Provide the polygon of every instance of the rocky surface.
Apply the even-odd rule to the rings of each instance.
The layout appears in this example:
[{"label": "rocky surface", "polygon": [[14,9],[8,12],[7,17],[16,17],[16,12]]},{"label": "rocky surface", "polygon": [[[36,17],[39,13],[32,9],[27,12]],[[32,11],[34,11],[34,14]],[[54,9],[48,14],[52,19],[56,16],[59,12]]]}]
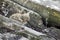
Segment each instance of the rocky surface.
[{"label": "rocky surface", "polygon": [[50,28],[48,28],[44,30],[47,35],[51,35],[49,36],[52,37],[56,39],[56,40],[60,40],[60,30],[59,32],[60,29],[59,29],[52,27]]},{"label": "rocky surface", "polygon": [[[47,26],[47,22],[46,22],[46,26],[44,25],[44,21],[42,20],[42,17],[44,17],[44,18],[48,18],[49,16],[52,16],[48,14],[47,13],[51,13],[52,14],[52,12],[54,12],[56,14],[54,10],[53,11],[47,11],[46,7],[43,6],[41,6],[42,9],[40,9],[38,8],[39,6],[37,3],[38,7],[37,6],[31,6],[33,4],[33,5],[36,5],[33,3],[30,5],[30,1],[29,1],[29,5],[27,5],[28,6],[28,8],[21,6],[21,4],[18,4],[18,3],[9,0],[5,0],[5,2],[2,2],[2,5],[0,6],[0,13],[1,15],[0,15],[0,40],[60,40],[60,31],[59,31],[60,29],[58,29],[54,27],[46,27]],[[22,1],[22,3],[24,5],[26,4],[26,2],[28,2],[28,0],[27,1],[26,0],[21,0]],[[43,16],[40,15],[39,13],[41,13]],[[28,8],[31,8],[32,10],[28,9]],[[34,11],[37,11],[37,12],[34,12]],[[58,17],[60,18],[59,16],[57,16]],[[57,12],[58,14],[60,14]],[[45,15],[44,13],[46,13]],[[45,21],[47,21],[47,19]],[[23,2],[25,2],[23,3]],[[35,9],[37,9],[35,10]],[[32,11],[32,10],[34,10]],[[26,2],[25,1],[26,1]],[[25,4],[24,3],[25,3]],[[31,6],[31,7],[30,7]],[[32,8],[31,8],[32,7]],[[34,8],[33,8],[34,7]],[[32,8],[33,8],[33,9]],[[55,15],[56,16],[56,15]],[[52,24],[53,24],[53,23]]]},{"label": "rocky surface", "polygon": [[15,34],[9,33],[5,33],[1,34],[0,32],[0,40],[30,40],[26,38]]},{"label": "rocky surface", "polygon": [[[44,23],[46,25],[46,21],[49,26],[58,26],[59,27],[60,24],[60,20],[59,20],[60,18],[59,15],[60,15],[60,11],[55,10],[50,8],[50,7],[47,7],[43,5],[33,2],[31,0],[28,1],[26,0],[23,1],[22,0],[19,1],[19,0],[13,0],[13,2],[14,2],[20,5],[21,5],[29,9],[32,10],[38,13],[38,14],[42,16],[42,19],[43,19]],[[51,3],[52,2],[52,4],[49,5],[52,5],[53,4],[55,8],[56,5],[53,2],[52,0],[47,2],[48,5],[48,2],[50,2]],[[43,1],[43,3],[47,1],[44,1],[42,0]],[[59,5],[57,4],[58,5],[57,7],[59,7]],[[26,4],[24,4],[26,2]],[[27,2],[26,1],[27,1]],[[54,1],[55,2],[55,1]],[[58,9],[59,9],[59,8]]]}]

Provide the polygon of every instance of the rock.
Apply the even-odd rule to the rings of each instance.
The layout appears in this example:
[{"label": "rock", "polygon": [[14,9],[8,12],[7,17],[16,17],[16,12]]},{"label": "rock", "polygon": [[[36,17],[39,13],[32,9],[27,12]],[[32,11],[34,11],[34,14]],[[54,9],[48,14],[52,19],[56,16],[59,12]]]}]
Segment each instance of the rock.
[{"label": "rock", "polygon": [[40,36],[41,40],[57,40],[55,38],[46,36]]},{"label": "rock", "polygon": [[[31,37],[32,36],[36,37],[42,35],[46,35],[44,33],[40,32],[38,32],[34,30],[33,29],[21,24],[20,22],[9,18],[5,17],[1,15],[0,16],[0,24],[1,22],[0,26],[2,27],[2,25],[7,28],[12,29],[10,30],[15,30],[16,33],[21,33],[19,34],[23,33],[25,33],[21,35],[25,36],[24,35],[26,34],[27,35]],[[19,32],[22,27],[24,30],[23,32]],[[29,34],[30,34],[31,35],[29,35]]]},{"label": "rock", "polygon": [[[22,36],[10,33],[3,33],[1,37],[3,38],[0,39],[5,40],[19,40],[21,37]],[[2,36],[3,36],[4,37],[2,37]]]},{"label": "rock", "polygon": [[[39,30],[40,31],[46,28],[43,24],[41,16],[38,14],[33,12],[32,14],[32,12],[30,13],[26,12],[28,13],[22,13],[24,14],[20,13],[16,13],[11,15],[10,18],[16,20],[29,27],[37,31]],[[24,11],[23,10],[23,12],[24,12]]]},{"label": "rock", "polygon": [[[21,7],[23,10],[22,11],[21,10],[17,10],[22,12],[13,13],[12,15],[10,15],[10,18],[7,18],[9,15],[7,17],[4,17],[4,16],[0,15],[0,25],[1,27],[7,27],[8,28],[11,29],[11,30],[8,30],[8,29],[6,30],[5,28],[3,28],[3,29],[1,28],[1,30],[3,30],[4,33],[2,35],[3,35],[3,37],[0,35],[0,40],[2,38],[2,40],[25,40],[26,39],[26,40],[29,40],[30,38],[32,38],[32,40],[34,39],[34,40],[60,40],[60,37],[59,36],[60,36],[60,31],[59,31],[60,29],[56,29],[56,28],[48,28],[43,25],[42,17],[47,18],[51,15],[47,14],[48,13],[50,12],[53,13],[53,11],[50,11],[50,9],[47,9],[44,6],[40,6],[38,5],[38,7],[35,6],[31,6],[31,5],[36,5],[33,3],[31,5],[28,6],[27,4],[28,7],[30,7],[30,6],[33,7],[31,9],[33,8],[34,11],[29,10],[25,8],[24,7],[18,6]],[[15,32],[15,34],[11,34],[12,32],[11,33],[5,33],[5,32],[7,32],[7,30],[9,31],[15,30],[15,31],[12,31]],[[52,16],[56,16],[60,18],[59,16],[57,16],[59,13],[57,12],[58,14],[56,15],[56,12],[54,12],[55,15],[52,15]],[[41,16],[40,16],[40,13],[41,13]],[[18,36],[18,35],[21,35],[21,36]],[[26,38],[23,38],[23,37],[26,37]],[[21,38],[22,35],[23,37]],[[39,9],[41,7],[41,9]],[[37,14],[36,12],[38,12]],[[18,34],[17,36],[16,34]],[[36,7],[36,10],[35,10]],[[36,12],[33,12],[36,11]],[[39,31],[39,32],[36,32]],[[43,35],[41,36],[41,35]],[[21,0],[22,1],[22,0]],[[30,2],[30,1],[29,2]],[[17,5],[16,5],[17,6]],[[33,8],[34,7],[34,8]],[[38,8],[39,7],[39,8]],[[27,10],[27,11],[26,11]],[[46,14],[45,13],[46,13]],[[52,18],[52,17],[51,18]],[[54,18],[54,17],[53,17]],[[4,29],[4,30],[3,30]],[[21,39],[20,38],[21,38]],[[23,38],[23,39],[22,38]],[[28,39],[27,39],[28,38]]]},{"label": "rock", "polygon": [[[19,4],[14,4],[14,2],[12,3],[11,1],[7,1],[7,2],[9,5],[10,6],[9,8],[8,8],[10,11],[13,11],[13,10],[16,11],[14,10],[20,11],[16,13],[12,12],[14,13],[9,12],[6,17],[8,17],[12,19],[14,19],[18,21],[24,25],[25,25],[35,30],[40,31],[43,29],[47,28],[43,25],[42,18],[39,14],[31,10],[27,9],[24,7],[22,9],[22,6],[17,5]],[[11,7],[11,10],[10,9],[10,7]],[[13,9],[15,8],[15,10]],[[9,2],[10,3],[8,3],[8,2]],[[19,8],[19,9],[18,10],[18,8]],[[21,8],[21,11],[20,9]],[[10,16],[11,17],[9,17],[9,16]],[[6,23],[5,22],[5,24],[6,24]]]},{"label": "rock", "polygon": [[23,38],[19,39],[20,40],[30,40],[27,38],[21,37]]},{"label": "rock", "polygon": [[55,27],[51,27],[44,30],[44,32],[50,37],[52,37],[56,39],[56,40],[60,40],[60,30],[59,32],[60,29],[54,28]]},{"label": "rock", "polygon": [[47,27],[44,26],[40,15],[36,13],[30,13],[29,16],[30,16],[30,20],[27,22],[26,26],[27,26],[37,31],[41,31],[41,29],[45,29]]},{"label": "rock", "polygon": [[[60,15],[60,11],[56,11],[56,10],[50,8],[49,6],[48,8],[44,6],[44,4],[42,5],[35,2],[33,2],[31,0],[28,1],[27,0],[24,0],[22,1],[22,0],[19,1],[19,0],[12,0],[14,2],[27,8],[30,9],[38,13],[39,15],[41,15],[43,19],[45,25],[46,24],[46,18],[49,26],[54,26],[55,27],[56,26],[57,27],[57,26],[60,27],[60,16],[59,15]],[[24,5],[24,2],[27,1],[27,3]],[[45,2],[42,2],[45,3]],[[56,7],[55,5],[54,6]],[[51,5],[52,6],[52,4]],[[59,5],[58,6],[59,7]],[[55,1],[54,2],[55,2]],[[52,3],[53,3],[53,2]],[[55,3],[54,4],[55,4]],[[48,4],[49,5],[49,4]],[[58,8],[59,9],[59,8]],[[45,21],[44,21],[45,20]]]}]

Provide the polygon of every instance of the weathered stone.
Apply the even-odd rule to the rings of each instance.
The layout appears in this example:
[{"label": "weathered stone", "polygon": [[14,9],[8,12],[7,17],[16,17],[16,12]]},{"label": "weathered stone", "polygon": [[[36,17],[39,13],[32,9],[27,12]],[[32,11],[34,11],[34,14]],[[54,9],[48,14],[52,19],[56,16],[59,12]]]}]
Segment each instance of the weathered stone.
[{"label": "weathered stone", "polygon": [[[15,7],[16,7],[17,11],[20,11],[18,13],[14,13],[12,15],[10,15],[10,17],[11,19],[14,19],[22,23],[22,24],[25,24],[27,26],[38,31],[41,31],[41,29],[45,29],[46,27],[45,28],[42,21],[42,17],[37,13],[31,10],[28,9],[26,8],[18,5],[18,4],[14,4]],[[10,4],[13,4],[14,2],[11,2]],[[18,7],[22,9],[18,9]],[[17,5],[17,6],[16,6]],[[9,15],[9,14],[8,14]],[[8,16],[7,17],[8,17]]]},{"label": "weathered stone", "polygon": [[[26,33],[28,36],[34,36],[34,37],[40,36],[40,35],[47,35],[36,31],[32,29],[27,27],[27,26],[22,25],[21,23],[15,20],[8,18],[1,15],[0,15],[1,28],[3,24],[3,27],[6,27],[12,30],[15,30],[18,33],[19,32],[19,33],[24,33],[24,34]],[[21,28],[24,28],[24,31],[20,32],[20,30]],[[15,26],[14,26],[15,25]],[[15,27],[15,28],[14,27]],[[30,35],[29,35],[30,34]]]},{"label": "weathered stone", "polygon": [[36,13],[30,13],[29,16],[30,16],[30,20],[27,22],[26,26],[27,26],[37,31],[40,31],[46,28],[43,24],[42,20],[40,15]]},{"label": "weathered stone", "polygon": [[[27,1],[28,0],[25,1],[26,0],[21,1],[23,0],[18,1],[20,0],[13,0],[13,2],[14,2],[27,8],[32,10],[36,12],[40,15],[42,16],[44,23],[46,26],[46,21],[47,21],[49,26],[60,26],[60,15],[59,17],[60,13],[60,12],[49,8],[47,8],[44,6],[31,1],[32,0]],[[27,2],[24,6],[24,2],[25,2],[28,1]]]},{"label": "weathered stone", "polygon": [[[60,32],[59,29],[55,29],[55,28],[47,28],[43,25],[42,19],[41,17],[40,14],[37,14],[41,12],[42,17],[44,17],[44,18],[51,18],[49,17],[50,16],[50,14],[47,14],[47,13],[49,13],[48,11],[45,11],[50,9],[46,9],[46,10],[44,9],[45,7],[43,8],[43,6],[41,6],[42,7],[42,10],[39,10],[38,8],[36,8],[36,6],[35,5],[33,9],[34,11],[30,11],[30,10],[28,10],[28,9],[25,8],[24,7],[21,7],[21,8],[24,8],[24,9],[21,11],[21,13],[18,12],[18,13],[13,13],[12,15],[10,15],[10,18],[6,18],[6,17],[0,15],[0,27],[6,27],[12,30],[16,30],[14,31],[15,32],[15,34],[21,35],[21,36],[27,37],[28,39],[31,39],[31,40],[60,40],[60,37],[59,36],[60,36]],[[17,39],[16,39],[17,37],[15,37],[15,39],[14,38],[9,38],[9,40],[15,40],[16,39],[17,40]],[[33,7],[33,3],[30,5],[29,6],[27,5],[29,8],[30,6]],[[37,11],[38,13],[33,12],[36,11],[35,8],[37,9]],[[36,31],[42,31],[43,33],[41,33]],[[24,0],[21,0],[23,4]],[[56,16],[56,13],[54,12],[55,15],[54,16]],[[50,12],[53,12],[53,11],[50,11]],[[3,31],[6,32],[6,30]],[[26,11],[27,9],[28,11]],[[45,33],[45,34],[42,34]],[[43,36],[40,36],[43,35]],[[14,5],[12,4],[12,5]],[[42,12],[42,11],[44,11]],[[29,12],[31,12],[29,13]],[[35,29],[33,30],[33,29]],[[35,30],[37,30],[35,31]],[[12,36],[10,35],[10,36]],[[30,1],[29,1],[30,2]],[[29,4],[30,4],[30,3]],[[32,6],[31,5],[32,5]],[[26,10],[25,9],[26,9]],[[20,11],[20,10],[19,10]],[[46,14],[45,13],[46,13]],[[59,14],[59,13],[58,14]],[[52,15],[53,16],[53,15]],[[8,16],[7,16],[8,17]],[[60,16],[59,16],[60,17]],[[24,24],[24,25],[23,25]],[[5,29],[5,28],[4,28]],[[46,29],[45,28],[46,28]],[[7,39],[6,40],[7,40]]]},{"label": "weathered stone", "polygon": [[55,38],[46,36],[40,36],[41,40],[57,40]]},{"label": "weathered stone", "polygon": [[49,28],[48,28],[43,31],[50,37],[52,37],[56,39],[56,40],[60,40],[60,30],[59,32],[60,29],[59,29],[53,27]]}]

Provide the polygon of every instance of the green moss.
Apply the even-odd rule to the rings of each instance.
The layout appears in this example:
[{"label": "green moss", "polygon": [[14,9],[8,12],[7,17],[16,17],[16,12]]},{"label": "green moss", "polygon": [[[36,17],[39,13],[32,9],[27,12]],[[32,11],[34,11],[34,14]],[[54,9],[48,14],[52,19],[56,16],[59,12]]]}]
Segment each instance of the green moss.
[{"label": "green moss", "polygon": [[13,24],[13,29],[16,30],[20,30],[20,27],[16,26],[18,25]]},{"label": "green moss", "polygon": [[41,38],[37,37],[38,38],[33,37],[32,36],[30,40],[41,40]]},{"label": "green moss", "polygon": [[0,22],[0,27],[4,27],[3,21],[1,19]]},{"label": "green moss", "polygon": [[21,32],[20,34],[19,32],[15,34],[23,36],[27,38],[28,38],[28,34],[24,33]]},{"label": "green moss", "polygon": [[0,4],[1,3],[5,0],[0,0]]}]

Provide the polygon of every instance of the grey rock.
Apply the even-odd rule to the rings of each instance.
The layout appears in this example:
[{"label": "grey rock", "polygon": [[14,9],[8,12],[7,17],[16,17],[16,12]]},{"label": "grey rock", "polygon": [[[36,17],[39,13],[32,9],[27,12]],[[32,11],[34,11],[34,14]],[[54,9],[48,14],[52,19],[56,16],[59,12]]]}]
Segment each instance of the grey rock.
[{"label": "grey rock", "polygon": [[[59,29],[56,29],[56,28],[47,28],[44,26],[40,15],[33,12],[33,13],[29,13],[29,20],[27,20],[25,25],[27,26],[30,27],[30,28],[28,28],[28,31],[32,32],[33,30],[31,31],[31,30],[29,30],[31,28],[37,31],[43,31],[46,34],[46,36],[39,36],[41,38],[41,40],[60,40],[60,37],[59,36],[60,36],[60,32]],[[25,39],[20,39],[21,37],[14,34],[6,33],[3,34],[3,37],[2,36],[0,38],[2,37],[3,40],[7,40],[8,39],[8,40],[18,40],[19,38],[20,40],[25,40]],[[20,26],[21,25],[20,22],[17,21],[15,20],[13,21],[11,19],[3,17],[2,18],[0,17],[1,20],[0,21],[2,21],[3,20],[3,22],[5,25],[4,26],[8,26],[10,28],[10,26],[8,26],[8,23],[10,23],[10,25],[12,24],[13,25],[13,23],[16,24]],[[22,15],[18,16],[18,19],[17,20],[19,19],[19,17]],[[16,28],[17,28],[18,26],[15,25],[14,27],[16,26]],[[24,17],[26,16],[26,12]],[[27,28],[27,27],[24,26],[25,28]],[[24,19],[26,19],[25,17]],[[16,31],[17,29],[15,29]],[[34,32],[33,34],[35,34]],[[14,29],[14,28],[11,28]],[[20,20],[20,21],[22,21]],[[5,23],[5,22],[7,22]],[[16,16],[17,16],[17,15]],[[3,18],[3,19],[2,18]],[[23,19],[23,18],[22,18]],[[6,19],[6,20],[5,20]],[[12,26],[13,27],[13,26]],[[46,28],[46,29],[45,29]],[[26,29],[25,30],[26,30]],[[44,29],[44,30],[43,29]],[[33,36],[34,36],[34,35]]]},{"label": "grey rock", "polygon": [[2,36],[0,38],[2,40],[17,40],[21,38],[21,36],[15,34],[9,33],[5,33],[1,34]]},{"label": "grey rock", "polygon": [[41,16],[39,14],[31,13],[28,15],[30,16],[30,20],[26,22],[28,23],[25,25],[37,31],[40,31],[46,28],[43,23]]},{"label": "grey rock", "polygon": [[40,36],[41,40],[57,40],[55,38],[46,36]]},{"label": "grey rock", "polygon": [[48,28],[44,30],[46,34],[50,37],[52,37],[56,39],[56,40],[60,40],[60,29],[59,29],[52,27],[50,28]]}]

